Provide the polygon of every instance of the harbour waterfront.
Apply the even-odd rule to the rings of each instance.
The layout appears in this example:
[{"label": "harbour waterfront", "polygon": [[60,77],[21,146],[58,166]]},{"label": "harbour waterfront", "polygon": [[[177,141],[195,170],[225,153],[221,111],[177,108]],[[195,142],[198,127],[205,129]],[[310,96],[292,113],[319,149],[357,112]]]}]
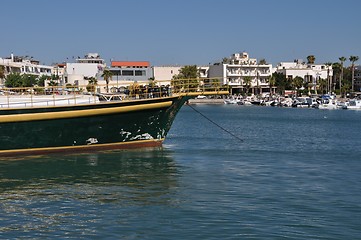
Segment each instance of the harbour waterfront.
[{"label": "harbour waterfront", "polygon": [[34,156],[23,159],[8,159],[0,162],[0,238],[52,238],[141,239],[361,239],[361,175],[361,148],[361,111],[324,111],[313,109],[221,105],[195,105],[197,110],[239,138],[234,137],[217,127],[191,108],[185,105],[179,113],[162,147],[137,150],[102,152],[89,154]]}]

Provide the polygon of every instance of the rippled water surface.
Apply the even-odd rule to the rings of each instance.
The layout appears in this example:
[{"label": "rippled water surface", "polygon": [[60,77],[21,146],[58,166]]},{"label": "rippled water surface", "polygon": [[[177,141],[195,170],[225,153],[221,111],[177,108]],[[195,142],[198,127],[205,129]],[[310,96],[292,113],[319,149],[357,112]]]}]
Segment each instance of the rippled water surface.
[{"label": "rippled water surface", "polygon": [[72,155],[33,156],[22,159],[1,159],[0,164],[0,239],[52,239],[56,238],[85,239],[361,239],[361,111],[342,110],[326,111],[311,109],[297,109],[216,105],[195,105],[197,110],[236,136],[236,138],[217,127],[188,106],[184,106],[175,121],[162,148]]}]

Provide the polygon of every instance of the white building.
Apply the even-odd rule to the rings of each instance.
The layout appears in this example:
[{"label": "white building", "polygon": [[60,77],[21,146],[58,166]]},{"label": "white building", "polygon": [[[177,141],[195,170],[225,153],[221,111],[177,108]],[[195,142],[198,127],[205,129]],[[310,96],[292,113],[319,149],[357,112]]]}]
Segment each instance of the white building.
[{"label": "white building", "polygon": [[[255,94],[261,94],[266,92],[270,92],[270,87],[268,83],[268,79],[272,74],[272,64],[261,64],[256,60],[258,59],[250,58],[247,52],[240,53],[236,53],[232,55],[227,63],[220,63],[209,66],[208,74],[209,78],[219,78],[223,84],[229,85],[231,88],[231,93],[246,93],[244,92],[249,91]],[[250,79],[250,83],[247,85],[247,79]]]},{"label": "white building", "polygon": [[183,67],[179,66],[153,66],[152,68],[153,72],[153,76],[155,80],[163,85],[170,85],[170,81],[173,77],[174,75],[178,75],[180,70]]},{"label": "white building", "polygon": [[[106,66],[104,59],[101,59],[98,53],[89,53],[83,58],[78,58],[75,63],[66,63],[65,70],[65,84],[71,84],[75,86],[80,86],[85,87],[88,83],[87,78],[96,77],[94,78],[99,79],[101,73]],[[98,84],[103,84],[102,82]]]},{"label": "white building", "polygon": [[[170,79],[171,81],[173,77],[173,76],[178,75],[183,67],[184,66],[153,66],[152,69],[153,71],[153,75],[154,79],[162,85],[171,85]],[[208,76],[209,66],[198,66],[197,69],[198,67],[199,76],[201,80],[208,78]]]},{"label": "white building", "polygon": [[308,64],[301,61],[303,60],[296,60],[293,62],[282,62],[278,64],[276,68],[276,72],[281,73],[286,76],[286,78],[291,80],[297,77],[301,77],[305,83],[309,84],[312,90],[317,91],[317,87],[320,79],[328,79],[329,83],[328,85],[331,90],[335,88],[334,87],[332,81],[333,71],[332,66],[328,66],[324,64]]},{"label": "white building", "polygon": [[[51,76],[53,67],[45,65],[41,65],[39,61],[35,60],[31,57],[26,57],[14,56],[12,53],[11,56],[7,58],[0,58],[0,66],[4,67],[5,76],[6,76],[11,73],[28,74],[38,76],[46,75],[47,76]],[[0,84],[3,85],[4,83],[4,79],[0,79],[1,80]]]},{"label": "white building", "polygon": [[355,66],[354,79],[355,77],[354,82],[354,90],[357,92],[361,92],[361,66]]}]

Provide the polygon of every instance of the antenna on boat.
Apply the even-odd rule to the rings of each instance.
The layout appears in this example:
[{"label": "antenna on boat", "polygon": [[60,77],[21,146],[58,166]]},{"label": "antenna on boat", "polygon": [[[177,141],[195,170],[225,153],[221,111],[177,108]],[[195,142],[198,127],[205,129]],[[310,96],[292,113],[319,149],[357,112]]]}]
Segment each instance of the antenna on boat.
[{"label": "antenna on boat", "polygon": [[212,120],[196,109],[192,106],[190,106],[192,105],[188,103],[186,104],[194,110],[194,111],[198,113],[203,117],[216,126],[227,133],[235,138],[241,142],[245,141],[244,140],[240,138],[239,137],[228,130],[224,128]]}]

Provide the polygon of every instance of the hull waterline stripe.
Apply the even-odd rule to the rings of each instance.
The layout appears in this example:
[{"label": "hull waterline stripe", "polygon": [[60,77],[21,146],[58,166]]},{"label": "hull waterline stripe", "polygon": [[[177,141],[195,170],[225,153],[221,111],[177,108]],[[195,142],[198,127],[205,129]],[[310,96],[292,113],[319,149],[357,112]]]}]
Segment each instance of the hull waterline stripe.
[{"label": "hull waterline stripe", "polygon": [[157,103],[134,105],[135,106],[129,106],[115,107],[96,109],[79,110],[65,111],[56,112],[40,113],[19,114],[7,115],[0,115],[0,123],[22,122],[31,121],[49,120],[70,118],[87,117],[101,115],[105,115],[109,114],[130,112],[161,108],[168,107],[172,105],[172,101],[165,102]]},{"label": "hull waterline stripe", "polygon": [[94,150],[100,150],[123,149],[129,149],[140,146],[160,146],[164,140],[164,138],[160,139],[142,140],[127,142],[122,142],[103,144],[86,145],[74,146],[51,147],[39,148],[17,149],[11,150],[0,150],[0,156],[4,156],[21,155],[30,153],[33,154],[45,153],[68,152],[82,152]]}]

